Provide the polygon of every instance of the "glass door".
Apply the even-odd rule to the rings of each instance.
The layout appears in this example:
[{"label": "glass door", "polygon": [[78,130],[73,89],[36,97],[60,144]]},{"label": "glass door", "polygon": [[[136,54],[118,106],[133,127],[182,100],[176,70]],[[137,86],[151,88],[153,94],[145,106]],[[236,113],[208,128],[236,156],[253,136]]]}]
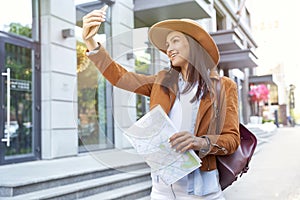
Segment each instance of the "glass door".
[{"label": "glass door", "polygon": [[38,159],[40,156],[40,140],[39,136],[40,130],[40,105],[40,100],[38,99],[40,80],[38,79],[40,66],[39,61],[39,55],[37,49],[37,45],[29,39],[21,38],[17,36],[12,36],[7,33],[0,32],[0,68],[1,72],[0,81],[0,103],[1,107],[0,112],[0,164],[3,164]]}]

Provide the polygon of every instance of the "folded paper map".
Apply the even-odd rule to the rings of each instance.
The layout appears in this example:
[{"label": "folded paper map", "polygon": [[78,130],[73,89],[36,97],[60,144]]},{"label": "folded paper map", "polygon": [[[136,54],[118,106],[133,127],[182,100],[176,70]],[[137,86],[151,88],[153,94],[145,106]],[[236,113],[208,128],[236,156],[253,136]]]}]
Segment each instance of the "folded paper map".
[{"label": "folded paper map", "polygon": [[157,106],[146,114],[129,128],[125,132],[125,134],[139,155],[140,154],[145,159],[146,163],[150,166],[152,175],[158,175],[164,183],[168,185],[172,184],[190,173],[201,166],[201,161],[199,157],[198,157],[192,149],[184,153],[177,152],[172,148],[168,141],[171,136],[178,131],[172,122],[164,111],[161,106]]}]

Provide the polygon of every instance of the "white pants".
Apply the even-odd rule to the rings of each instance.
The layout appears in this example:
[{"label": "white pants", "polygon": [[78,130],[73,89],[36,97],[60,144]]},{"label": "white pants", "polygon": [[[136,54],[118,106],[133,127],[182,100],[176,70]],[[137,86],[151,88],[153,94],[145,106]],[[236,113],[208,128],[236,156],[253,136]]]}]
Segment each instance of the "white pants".
[{"label": "white pants", "polygon": [[158,181],[152,181],[152,183],[151,200],[225,200],[225,198],[221,189],[221,188],[215,193],[203,196],[190,195],[186,192],[185,188],[182,187],[182,185],[175,183],[170,186],[169,186],[165,184],[161,181],[157,182]]}]

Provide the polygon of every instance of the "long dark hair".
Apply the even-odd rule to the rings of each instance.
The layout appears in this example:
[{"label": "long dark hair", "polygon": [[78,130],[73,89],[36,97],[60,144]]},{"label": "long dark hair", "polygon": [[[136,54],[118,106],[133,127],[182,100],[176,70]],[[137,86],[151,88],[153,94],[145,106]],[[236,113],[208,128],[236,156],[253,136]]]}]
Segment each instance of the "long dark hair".
[{"label": "long dark hair", "polygon": [[[198,87],[195,96],[191,100],[191,102],[204,98],[211,91],[213,91],[213,85],[211,80],[209,76],[209,70],[214,68],[215,64],[212,59],[203,47],[196,41],[192,37],[185,35],[188,41],[189,45],[189,56],[187,72],[187,80],[189,84],[185,87],[182,93],[188,92],[198,82]],[[161,87],[163,87],[164,92],[168,94],[170,93],[170,89],[175,87],[175,90],[178,91],[177,85],[178,79],[179,74],[181,69],[180,67],[176,67],[171,64],[171,68],[163,80]],[[201,97],[201,93],[203,93]]]}]

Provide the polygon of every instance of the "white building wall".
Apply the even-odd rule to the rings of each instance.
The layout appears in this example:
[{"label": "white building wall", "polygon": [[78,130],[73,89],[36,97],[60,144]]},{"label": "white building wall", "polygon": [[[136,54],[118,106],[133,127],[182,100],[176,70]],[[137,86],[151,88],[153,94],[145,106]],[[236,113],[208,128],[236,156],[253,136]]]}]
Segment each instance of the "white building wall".
[{"label": "white building wall", "polygon": [[75,26],[75,8],[73,0],[44,0],[40,1],[41,5],[41,65],[42,72],[41,76],[42,82],[42,110],[41,114],[42,120],[42,133],[41,138],[42,142],[42,159],[49,159],[73,155],[77,155],[78,149],[77,124],[77,83],[76,60],[76,41],[74,37],[68,38],[62,38],[62,29],[70,29],[74,30]]},{"label": "white building wall", "polygon": [[[132,53],[133,47],[133,39],[134,17],[134,12],[133,10],[134,6],[132,0],[117,0],[112,6],[112,39],[112,57],[129,71],[134,71],[134,59],[127,59],[127,53]],[[136,101],[135,94],[113,87],[113,100],[114,106],[113,111],[114,128],[115,140],[115,147],[119,149],[132,147],[128,140],[124,136],[124,129],[128,128],[135,122],[136,118]]]}]

